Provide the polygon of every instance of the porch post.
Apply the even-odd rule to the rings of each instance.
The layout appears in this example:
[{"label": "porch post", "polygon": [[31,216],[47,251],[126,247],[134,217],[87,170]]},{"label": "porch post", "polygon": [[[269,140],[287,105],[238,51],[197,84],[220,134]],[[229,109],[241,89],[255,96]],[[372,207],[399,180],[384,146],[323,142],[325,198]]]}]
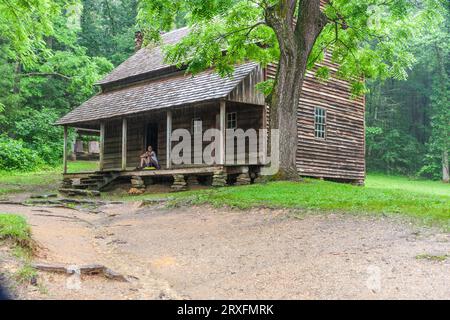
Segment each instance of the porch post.
[{"label": "porch post", "polygon": [[171,167],[171,144],[172,124],[172,111],[168,110],[167,112],[167,116],[166,135],[166,165],[167,169],[170,169]]},{"label": "porch post", "polygon": [[127,119],[125,118],[123,118],[122,123],[122,170],[125,171],[126,171],[127,167]]},{"label": "porch post", "polygon": [[226,101],[220,101],[220,118],[219,116],[220,125],[219,123],[220,128],[219,155],[218,160],[218,164],[224,165],[225,163],[225,144],[226,124]]},{"label": "porch post", "polygon": [[99,146],[100,150],[99,165],[99,171],[103,171],[104,167],[104,153],[105,135],[105,123],[102,121],[100,124],[100,141]]},{"label": "porch post", "polygon": [[64,126],[64,140],[63,157],[63,173],[66,174],[67,172],[67,163],[68,147],[67,149],[68,141],[68,131],[67,126]]},{"label": "porch post", "polygon": [[268,116],[267,118],[268,108],[265,104],[262,111],[262,119],[263,123],[262,124],[262,128],[266,134],[260,135],[259,134],[259,139],[263,139],[262,140],[259,145],[263,148],[260,151],[261,156],[258,160],[264,165],[266,165],[268,153],[268,142],[269,138],[268,125]]}]

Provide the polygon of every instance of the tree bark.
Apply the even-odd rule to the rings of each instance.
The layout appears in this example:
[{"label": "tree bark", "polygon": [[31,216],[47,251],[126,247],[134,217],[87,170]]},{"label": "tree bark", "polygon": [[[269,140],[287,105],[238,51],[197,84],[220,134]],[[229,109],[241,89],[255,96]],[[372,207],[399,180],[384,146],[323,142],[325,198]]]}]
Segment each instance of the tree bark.
[{"label": "tree bark", "polygon": [[301,91],[303,84],[309,56],[318,36],[327,22],[325,15],[320,11],[320,0],[299,0],[298,16],[294,18],[297,1],[289,0],[280,0],[276,6],[270,7],[266,10],[266,23],[275,31],[280,47],[280,59],[278,63],[278,68],[273,90],[268,102],[270,106],[270,129],[279,129],[280,137],[279,149],[280,163],[280,169],[276,178],[280,180],[298,180],[299,176],[296,163],[296,159],[298,144],[298,138],[297,115]]}]

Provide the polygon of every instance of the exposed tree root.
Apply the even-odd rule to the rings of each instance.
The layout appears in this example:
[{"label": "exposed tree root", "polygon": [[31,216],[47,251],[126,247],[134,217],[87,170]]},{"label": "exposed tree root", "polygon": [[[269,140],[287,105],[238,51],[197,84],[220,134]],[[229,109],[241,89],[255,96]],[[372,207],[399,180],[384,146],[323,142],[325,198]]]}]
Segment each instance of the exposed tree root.
[{"label": "exposed tree root", "polygon": [[286,170],[280,169],[275,175],[271,176],[270,175],[270,180],[273,181],[289,181],[298,182],[302,181],[302,179],[298,173],[298,171],[296,170]]},{"label": "exposed tree root", "polygon": [[31,266],[39,271],[59,273],[63,273],[71,275],[77,273],[78,269],[81,276],[82,275],[101,275],[108,279],[116,281],[124,282],[128,282],[128,279],[124,276],[102,265],[92,264],[94,265],[74,266],[68,266],[61,264],[46,264],[36,263]]}]

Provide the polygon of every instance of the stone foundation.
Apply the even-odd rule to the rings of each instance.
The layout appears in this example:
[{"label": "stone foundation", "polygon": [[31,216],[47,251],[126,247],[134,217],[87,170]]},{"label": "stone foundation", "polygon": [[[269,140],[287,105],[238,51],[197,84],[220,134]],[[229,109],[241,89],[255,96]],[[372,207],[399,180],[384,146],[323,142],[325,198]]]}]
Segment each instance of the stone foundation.
[{"label": "stone foundation", "polygon": [[243,173],[245,174],[240,174],[237,176],[235,185],[238,186],[247,185],[251,184],[251,179],[249,174],[247,173]]},{"label": "stone foundation", "polygon": [[144,180],[143,181],[142,177],[136,176],[132,176],[131,181],[132,188],[137,189],[144,190],[146,187]]},{"label": "stone foundation", "polygon": [[227,174],[223,171],[218,171],[214,172],[212,184],[213,187],[223,187],[227,185]]},{"label": "stone foundation", "polygon": [[187,190],[187,185],[186,180],[184,175],[174,175],[173,177],[174,181],[171,187],[173,191],[183,191]]}]

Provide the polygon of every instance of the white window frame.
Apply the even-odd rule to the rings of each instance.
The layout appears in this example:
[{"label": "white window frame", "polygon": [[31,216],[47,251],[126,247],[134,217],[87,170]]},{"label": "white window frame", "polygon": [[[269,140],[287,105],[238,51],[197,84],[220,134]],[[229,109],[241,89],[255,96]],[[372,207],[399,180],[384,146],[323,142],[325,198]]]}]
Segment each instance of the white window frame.
[{"label": "white window frame", "polygon": [[[237,112],[229,112],[228,114],[227,112],[226,123],[226,129],[237,129]],[[230,118],[231,116],[231,120]]]},{"label": "white window frame", "polygon": [[316,139],[326,140],[327,136],[327,111],[325,108],[321,107],[315,107],[314,110],[314,135]]}]

